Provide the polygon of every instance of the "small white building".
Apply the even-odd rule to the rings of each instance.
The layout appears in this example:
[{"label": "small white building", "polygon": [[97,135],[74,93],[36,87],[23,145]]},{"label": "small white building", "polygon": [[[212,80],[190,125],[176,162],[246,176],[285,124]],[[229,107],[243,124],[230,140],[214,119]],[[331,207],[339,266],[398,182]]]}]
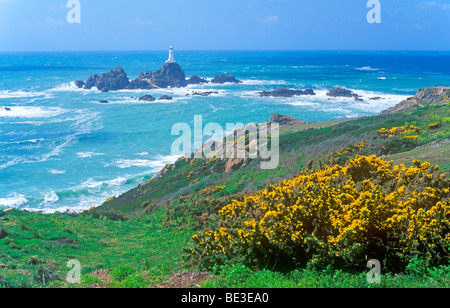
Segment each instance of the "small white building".
[{"label": "small white building", "polygon": [[169,55],[169,59],[165,62],[170,63],[176,63],[175,56],[174,58],[174,53],[173,46],[170,46]]}]

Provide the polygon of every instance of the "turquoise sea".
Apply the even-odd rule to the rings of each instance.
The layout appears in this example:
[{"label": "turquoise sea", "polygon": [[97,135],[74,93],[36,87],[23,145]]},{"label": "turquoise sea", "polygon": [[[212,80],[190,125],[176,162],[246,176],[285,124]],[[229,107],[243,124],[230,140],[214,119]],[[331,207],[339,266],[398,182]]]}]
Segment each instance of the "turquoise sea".
[{"label": "turquoise sea", "polygon": [[[132,79],[137,78],[141,72],[158,70],[167,58],[167,51],[154,52],[72,52],[50,53],[0,53],[0,206],[48,212],[70,210],[78,211],[99,205],[109,197],[116,196],[149,179],[166,164],[174,161],[177,157],[171,155],[171,144],[177,137],[171,135],[172,125],[182,122],[193,125],[194,115],[203,115],[203,123],[214,122],[219,124],[261,122],[267,121],[272,113],[286,114],[305,121],[321,121],[376,114],[415,94],[419,88],[450,85],[450,52],[418,52],[246,51],[175,51],[175,57],[188,77],[195,74],[205,78],[212,78],[217,74],[233,74],[244,83],[238,84],[191,86],[183,89],[141,90],[101,93],[96,90],[80,90],[74,85],[73,80],[85,80],[94,73],[107,72],[120,64]],[[260,98],[255,94],[260,91],[277,89],[279,86],[298,89],[313,88],[317,95],[291,98]],[[326,91],[336,85],[345,87],[362,96],[364,101],[326,97]],[[156,97],[167,95],[175,98],[171,101],[139,102],[133,99],[146,94]],[[209,97],[192,97],[185,94],[204,90],[213,90],[219,92]],[[99,100],[108,100],[111,104],[99,104]],[[381,100],[369,100],[380,96]]]}]

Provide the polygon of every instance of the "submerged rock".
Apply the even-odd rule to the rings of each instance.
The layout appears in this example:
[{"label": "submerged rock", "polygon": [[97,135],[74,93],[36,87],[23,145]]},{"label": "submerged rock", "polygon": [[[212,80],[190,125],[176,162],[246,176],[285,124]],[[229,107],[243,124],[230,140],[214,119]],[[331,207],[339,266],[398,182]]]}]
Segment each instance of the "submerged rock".
[{"label": "submerged rock", "polygon": [[158,100],[171,100],[174,98],[166,95],[163,96],[158,98]]},{"label": "submerged rock", "polygon": [[207,97],[213,94],[218,94],[218,92],[216,91],[207,91],[203,92],[194,92],[193,91],[192,96],[198,96]]},{"label": "submerged rock", "polygon": [[312,89],[300,90],[287,89],[282,87],[281,87],[274,91],[268,91],[258,92],[259,96],[262,97],[289,97],[305,95],[316,95],[314,91]]},{"label": "submerged rock", "polygon": [[213,83],[217,84],[230,83],[242,83],[242,81],[236,79],[234,75],[216,75],[212,81],[210,82]]}]

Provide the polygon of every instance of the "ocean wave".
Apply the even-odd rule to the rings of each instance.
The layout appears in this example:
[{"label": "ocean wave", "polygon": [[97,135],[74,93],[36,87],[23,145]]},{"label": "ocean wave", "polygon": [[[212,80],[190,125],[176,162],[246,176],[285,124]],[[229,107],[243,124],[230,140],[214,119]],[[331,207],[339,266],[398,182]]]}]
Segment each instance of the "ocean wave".
[{"label": "ocean wave", "polygon": [[158,168],[163,168],[165,164],[163,162],[159,161],[150,160],[136,159],[120,159],[112,162],[112,164],[118,167],[119,168],[124,169],[133,167],[146,168],[153,168],[151,169]]},{"label": "ocean wave", "polygon": [[51,169],[47,171],[51,174],[58,175],[60,175],[65,174],[66,172],[65,170]]},{"label": "ocean wave", "polygon": [[94,87],[90,89],[79,88],[76,86],[74,81],[73,81],[69,83],[63,83],[51,89],[47,90],[48,93],[61,92],[79,92],[84,94],[91,93],[97,93],[102,92],[98,90],[98,89]]},{"label": "ocean wave", "polygon": [[58,195],[53,191],[44,196],[44,200],[42,204],[48,205],[49,204],[56,203],[60,199]]},{"label": "ocean wave", "polygon": [[102,156],[106,154],[102,153],[88,152],[80,152],[76,154],[78,155],[76,156],[79,156],[81,158],[91,158],[97,156]]},{"label": "ocean wave", "polygon": [[158,171],[163,168],[168,164],[173,164],[177,159],[181,157],[180,155],[169,155],[165,156],[156,156],[153,160],[139,159],[119,159],[112,161],[112,165],[122,169],[130,168],[134,167],[145,168],[150,168],[154,170]]},{"label": "ocean wave", "polygon": [[298,96],[290,98],[267,98],[279,104],[284,104],[284,105],[313,107],[315,111],[337,112],[346,114],[347,117],[359,116],[365,113],[371,113],[375,114],[395,105],[402,101],[407,99],[409,96],[397,94],[391,94],[364,90],[348,89],[360,96],[361,101],[357,101],[352,97],[331,97],[327,96],[328,90],[314,90],[316,94],[315,96]]},{"label": "ocean wave", "polygon": [[25,98],[29,98],[41,96],[45,96],[46,93],[44,92],[35,92],[33,91],[29,92],[21,90],[4,90],[0,91],[0,99],[6,99]]},{"label": "ocean wave", "polygon": [[123,177],[119,177],[113,180],[97,181],[91,178],[85,182],[84,182],[78,187],[81,188],[86,188],[91,189],[100,187],[115,186],[122,186],[126,184],[127,183],[127,179]]},{"label": "ocean wave", "polygon": [[9,195],[5,198],[0,198],[0,207],[5,208],[18,208],[23,205],[29,202],[28,201],[25,197],[26,196],[16,193],[14,193]]},{"label": "ocean wave", "polygon": [[366,67],[355,68],[355,70],[364,71],[378,71],[381,69],[375,68],[373,68],[369,66],[364,66]]},{"label": "ocean wave", "polygon": [[243,79],[241,84],[244,85],[283,85],[287,83],[286,81],[282,80],[267,80],[249,79]]},{"label": "ocean wave", "polygon": [[44,154],[38,155],[34,155],[23,157],[15,157],[10,160],[0,164],[0,170],[4,169],[8,167],[17,165],[22,164],[27,164],[38,163],[47,161],[52,158],[60,155],[63,150],[67,147],[75,144],[78,140],[77,138],[78,134],[73,134],[75,135],[70,135],[65,137],[58,141],[63,142],[53,147],[50,152]]},{"label": "ocean wave", "polygon": [[10,106],[8,107],[0,106],[0,118],[49,118],[58,116],[67,112],[68,111],[59,107],[40,107],[18,106]]}]

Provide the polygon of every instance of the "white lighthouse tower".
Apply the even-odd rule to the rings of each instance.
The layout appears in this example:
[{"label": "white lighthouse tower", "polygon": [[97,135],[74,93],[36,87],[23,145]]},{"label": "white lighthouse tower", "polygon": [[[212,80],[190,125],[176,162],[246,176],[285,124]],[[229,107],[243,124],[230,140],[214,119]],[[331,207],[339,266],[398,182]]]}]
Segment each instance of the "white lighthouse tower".
[{"label": "white lighthouse tower", "polygon": [[165,62],[170,63],[176,63],[175,56],[174,58],[174,53],[173,46],[170,46],[169,55],[169,59]]}]

